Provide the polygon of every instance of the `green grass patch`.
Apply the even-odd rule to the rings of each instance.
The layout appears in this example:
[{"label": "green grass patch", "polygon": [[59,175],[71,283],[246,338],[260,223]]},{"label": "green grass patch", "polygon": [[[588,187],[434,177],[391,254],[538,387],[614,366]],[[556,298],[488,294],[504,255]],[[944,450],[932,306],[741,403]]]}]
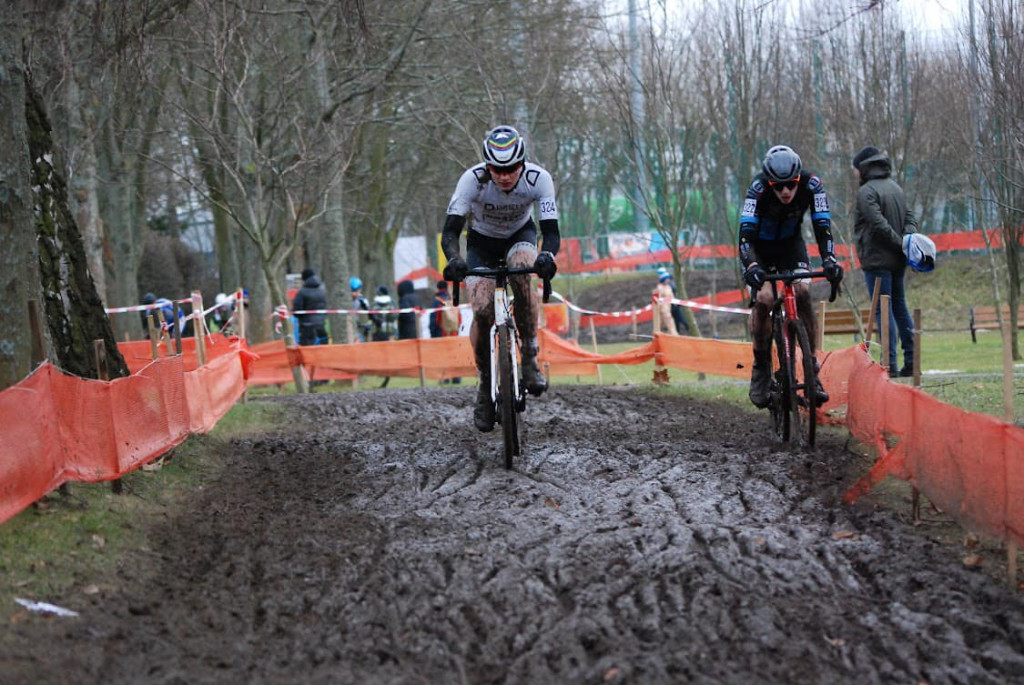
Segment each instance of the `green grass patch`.
[{"label": "green grass patch", "polygon": [[264,403],[237,403],[208,435],[194,435],[156,461],[152,467],[126,474],[122,479],[123,494],[113,494],[111,483],[71,483],[65,490],[50,493],[12,519],[0,525],[0,616],[10,616],[21,609],[14,602],[14,597],[53,602],[55,598],[100,592],[117,584],[117,566],[125,561],[129,552],[151,553],[144,529],[138,522],[168,515],[177,499],[185,497],[217,477],[221,468],[218,453],[225,441],[238,436],[251,436],[272,430],[282,422],[283,409]]}]

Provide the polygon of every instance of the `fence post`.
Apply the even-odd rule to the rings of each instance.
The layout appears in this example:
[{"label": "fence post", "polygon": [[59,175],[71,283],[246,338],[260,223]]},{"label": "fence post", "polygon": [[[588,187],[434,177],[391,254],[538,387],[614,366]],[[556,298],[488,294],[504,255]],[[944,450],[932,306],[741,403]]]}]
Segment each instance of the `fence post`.
[{"label": "fence post", "polygon": [[205,366],[206,362],[205,335],[205,319],[202,295],[201,291],[193,290],[191,293],[193,332],[195,343],[197,359],[197,367]]},{"label": "fence post", "polygon": [[889,342],[892,331],[890,331],[890,296],[886,295],[882,295],[880,299],[880,316],[881,320],[880,333],[881,353],[880,357],[882,365],[888,373],[892,363],[889,353]]},{"label": "fence post", "polygon": [[[109,381],[109,370],[105,344],[104,340],[100,339],[93,340],[93,349],[97,372],[97,378],[102,381]],[[123,494],[123,484],[121,478],[116,478],[111,481],[111,489],[112,493],[118,495]]]},{"label": "fence post", "polygon": [[154,318],[153,310],[149,310],[146,315],[146,319],[152,359],[157,359],[159,355],[158,351],[159,339],[159,329],[156,324]]},{"label": "fence post", "polygon": [[[1014,409],[1012,339],[1009,315],[1002,320],[1001,327],[1003,350],[1003,385],[1004,419],[1009,423],[1013,423],[1015,415]],[[1008,585],[1012,590],[1017,590],[1017,565],[1018,547],[1016,542],[1011,536],[1006,541],[1007,567],[1007,579]]]},{"label": "fence post", "polygon": [[[305,374],[305,367],[301,363],[297,366],[292,366],[293,379],[296,386],[296,393],[305,394],[310,391]],[[290,312],[286,310],[284,319],[285,341],[286,350],[289,348],[298,349],[292,324]],[[291,363],[291,358],[289,355],[289,363]]]},{"label": "fence post", "polygon": [[244,289],[239,287],[236,292],[235,307],[238,326],[238,335],[240,340],[244,342],[246,339],[246,313],[244,297]]},{"label": "fence post", "polygon": [[[592,317],[589,322],[592,342],[593,353],[598,354],[598,347],[596,337],[596,328]],[[596,365],[599,386],[603,384],[602,369],[601,363]]]},{"label": "fence post", "polygon": [[881,277],[877,277],[874,283],[874,287],[872,293],[871,303],[864,341],[865,341],[865,347],[870,353],[869,346],[871,341],[879,303],[881,284]]}]

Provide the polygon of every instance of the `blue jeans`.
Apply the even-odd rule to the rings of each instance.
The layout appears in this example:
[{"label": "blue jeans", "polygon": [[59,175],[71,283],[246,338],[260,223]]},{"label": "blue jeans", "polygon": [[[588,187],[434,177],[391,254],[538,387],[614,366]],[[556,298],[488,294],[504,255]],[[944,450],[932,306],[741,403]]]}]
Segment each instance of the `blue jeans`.
[{"label": "blue jeans", "polygon": [[[904,285],[904,268],[895,271],[881,270],[864,270],[864,274],[869,296],[874,297],[874,287],[876,278],[881,278],[880,287],[880,295],[890,295],[889,329],[890,333],[889,348],[890,371],[897,370],[896,344],[897,332],[904,355],[904,366],[913,366],[914,330],[912,318],[907,306]],[[881,313],[876,311],[876,323],[879,334],[881,330]]]}]

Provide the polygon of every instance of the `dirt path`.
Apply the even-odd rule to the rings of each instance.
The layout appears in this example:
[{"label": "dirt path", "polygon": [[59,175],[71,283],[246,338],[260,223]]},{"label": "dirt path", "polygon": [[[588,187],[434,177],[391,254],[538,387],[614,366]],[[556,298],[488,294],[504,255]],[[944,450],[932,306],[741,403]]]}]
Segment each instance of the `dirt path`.
[{"label": "dirt path", "polygon": [[153,525],[154,564],[124,568],[123,592],[83,611],[80,619],[56,621],[38,618],[12,626],[0,646],[0,683],[97,683],[145,685],[365,683],[569,684],[574,683],[930,683],[1024,683],[1024,626],[1021,603],[988,576],[966,569],[942,549],[884,513],[860,511],[836,504],[846,455],[838,438],[827,438],[815,455],[789,453],[762,437],[764,420],[749,411],[628,389],[561,387],[529,407],[526,462],[514,473],[499,466],[500,434],[477,435],[468,412],[474,387],[281,397],[295,417],[286,433],[230,444],[224,478],[205,487],[176,518]]}]

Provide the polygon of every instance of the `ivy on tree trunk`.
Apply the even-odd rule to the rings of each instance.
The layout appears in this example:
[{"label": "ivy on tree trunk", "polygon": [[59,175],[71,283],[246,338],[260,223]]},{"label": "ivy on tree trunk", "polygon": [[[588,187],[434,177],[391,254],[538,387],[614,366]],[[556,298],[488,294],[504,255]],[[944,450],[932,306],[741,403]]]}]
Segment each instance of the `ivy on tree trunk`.
[{"label": "ivy on tree trunk", "polygon": [[96,339],[104,340],[109,378],[128,376],[130,371],[118,349],[110,322],[89,271],[83,240],[69,208],[66,181],[55,165],[56,152],[43,103],[29,77],[26,81],[26,108],[27,134],[32,165],[32,181],[35,222],[39,248],[40,277],[46,322],[52,343],[51,360],[62,370],[81,377],[99,378],[93,343]]}]

